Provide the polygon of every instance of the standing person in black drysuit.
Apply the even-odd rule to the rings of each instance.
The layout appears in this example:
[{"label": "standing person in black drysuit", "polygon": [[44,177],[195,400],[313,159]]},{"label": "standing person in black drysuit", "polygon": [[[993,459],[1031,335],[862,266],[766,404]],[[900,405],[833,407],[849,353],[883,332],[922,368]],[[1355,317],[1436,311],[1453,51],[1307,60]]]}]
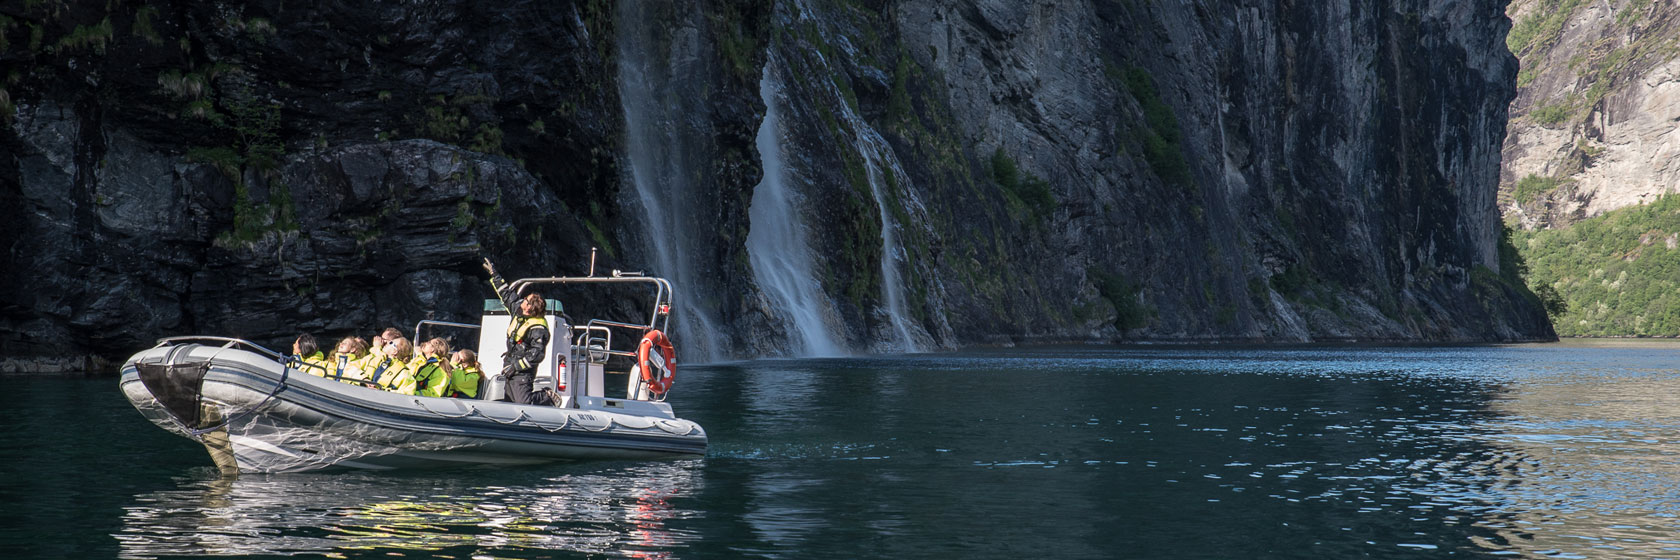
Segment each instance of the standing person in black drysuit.
[{"label": "standing person in black drysuit", "polygon": [[506,378],[506,395],[514,403],[552,406],[556,402],[551,391],[533,392],[533,386],[536,369],[542,360],[551,335],[545,317],[547,304],[540,294],[532,292],[520,298],[497,272],[489,260],[485,258],[484,267],[489,273],[492,286],[512,316],[507,335],[507,350],[503,358],[504,365],[502,371]]}]

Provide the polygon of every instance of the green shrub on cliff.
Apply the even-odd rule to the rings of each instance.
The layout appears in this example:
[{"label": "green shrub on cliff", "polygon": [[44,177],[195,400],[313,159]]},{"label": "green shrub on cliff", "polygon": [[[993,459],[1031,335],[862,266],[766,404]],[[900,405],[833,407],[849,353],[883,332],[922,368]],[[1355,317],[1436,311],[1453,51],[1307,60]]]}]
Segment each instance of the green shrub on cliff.
[{"label": "green shrub on cliff", "polygon": [[[491,107],[498,101],[497,97],[483,93],[470,92],[451,95],[437,94],[430,97],[423,108],[424,117],[411,121],[419,131],[420,136],[483,153],[503,155],[503,132],[498,123],[492,121],[478,122],[471,115],[473,107]],[[380,141],[388,141],[396,136],[388,134],[380,137]],[[387,97],[382,92],[381,98]]]},{"label": "green shrub on cliff", "polygon": [[763,53],[765,39],[756,32],[759,28],[753,18],[755,7],[742,2],[723,2],[715,5],[708,15],[720,59],[728,63],[726,68],[733,71],[736,77],[744,81],[757,80],[762,65],[755,53]]},{"label": "green shrub on cliff", "polygon": [[1556,41],[1561,33],[1563,27],[1573,13],[1584,2],[1581,0],[1541,0],[1534,10],[1520,21],[1515,23],[1507,36],[1507,46],[1511,52],[1520,56],[1524,50],[1532,46],[1544,47]]},{"label": "green shrub on cliff", "polygon": [[[279,104],[263,97],[248,84],[239,83],[218,96],[202,82],[172,72],[160,77],[160,84],[177,95],[202,96],[188,106],[198,105],[213,111],[213,99],[218,98],[229,119],[216,112],[211,120],[233,142],[231,146],[197,146],[189,149],[186,158],[189,162],[207,164],[218,170],[234,184],[233,229],[219,235],[216,242],[225,247],[235,243],[253,241],[272,231],[296,231],[299,227],[295,205],[288,187],[277,178],[286,149],[279,137],[281,118]],[[266,203],[258,204],[251,193],[252,185],[247,184],[247,172],[254,173],[266,183],[268,194]]]},{"label": "green shrub on cliff", "polygon": [[1514,232],[1513,243],[1530,268],[1529,284],[1549,311],[1559,336],[1680,336],[1680,197],[1665,196],[1651,203],[1617,210],[1563,229]]},{"label": "green shrub on cliff", "polygon": [[1574,104],[1568,101],[1562,101],[1541,106],[1535,109],[1529,114],[1538,124],[1554,126],[1565,122],[1572,118],[1575,112]]},{"label": "green shrub on cliff", "polygon": [[243,159],[232,147],[196,147],[189,149],[186,158],[189,162],[208,164],[233,181],[238,181],[242,171]]},{"label": "green shrub on cliff", "polygon": [[163,38],[156,30],[154,22],[159,13],[158,8],[151,6],[147,6],[138,9],[135,14],[131,32],[154,46],[165,44]]},{"label": "green shrub on cliff", "polygon": [[269,172],[277,169],[284,154],[284,146],[279,138],[280,118],[280,105],[276,102],[260,98],[258,93],[248,88],[237,87],[223,95],[223,103],[232,117],[231,128],[243,153],[245,165],[258,171]]},{"label": "green shrub on cliff", "polygon": [[0,13],[0,54],[5,54],[10,48],[10,40],[8,34],[9,30],[15,25],[16,21],[8,16]]},{"label": "green shrub on cliff", "polygon": [[1564,183],[1566,181],[1554,177],[1531,174],[1520,179],[1513,188],[1513,196],[1516,201],[1523,204],[1529,203],[1537,196],[1548,194]]},{"label": "green shrub on cliff", "polygon": [[991,158],[991,170],[994,181],[1001,186],[1008,197],[1024,205],[1031,211],[1035,218],[1044,219],[1056,208],[1057,200],[1047,181],[1030,173],[1022,174],[1015,161],[1006,154],[1000,146]]},{"label": "green shrub on cliff", "polygon": [[1151,169],[1164,183],[1189,189],[1194,186],[1189,164],[1183,153],[1180,127],[1173,111],[1161,98],[1152,78],[1146,70],[1134,66],[1118,77],[1142,109],[1145,127],[1138,129],[1136,140],[1143,150],[1144,159]]},{"label": "green shrub on cliff", "polygon": [[78,25],[71,32],[60,39],[57,46],[62,50],[74,50],[84,48],[91,48],[95,53],[104,54],[106,46],[113,38],[113,29],[111,19],[107,17],[98,24],[90,26]]},{"label": "green shrub on cliff", "polygon": [[889,98],[887,113],[892,122],[901,123],[908,121],[912,117],[913,106],[911,102],[908,87],[911,72],[910,68],[912,61],[907,53],[901,52],[895,66],[891,92]]},{"label": "green shrub on cliff", "polygon": [[1114,326],[1121,331],[1131,330],[1148,326],[1155,313],[1139,301],[1142,288],[1122,275],[1106,273],[1094,267],[1087,271],[1101,297],[1114,305],[1116,312]]},{"label": "green shrub on cliff", "polygon": [[1651,4],[1653,0],[1630,0],[1627,4],[1623,6],[1617,15],[1617,25],[1624,25],[1639,18]]}]

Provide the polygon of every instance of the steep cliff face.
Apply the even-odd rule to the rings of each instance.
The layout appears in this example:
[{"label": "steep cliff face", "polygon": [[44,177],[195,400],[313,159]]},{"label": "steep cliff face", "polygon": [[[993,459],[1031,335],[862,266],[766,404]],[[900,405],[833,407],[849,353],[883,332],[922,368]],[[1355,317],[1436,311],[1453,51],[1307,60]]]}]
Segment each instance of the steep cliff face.
[{"label": "steep cliff face", "polygon": [[670,279],[680,292],[674,319],[690,360],[755,354],[755,347],[736,334],[735,321],[745,297],[752,292],[744,245],[749,227],[748,208],[753,186],[761,174],[754,138],[764,110],[758,102],[757,79],[765,52],[757,37],[767,25],[769,3],[745,1],[716,2],[613,2],[617,89],[623,122],[620,196],[600,203],[614,205],[625,220],[606,234],[621,239],[632,270],[646,270]]},{"label": "steep cliff face", "polygon": [[6,252],[0,287],[0,351],[7,369],[92,369],[167,335],[196,333],[248,337],[282,348],[297,331],[339,336],[434,318],[459,320],[476,315],[484,293],[478,257],[493,256],[514,276],[583,272],[594,232],[617,223],[619,113],[610,75],[611,16],[596,5],[452,2],[370,6],[239,3],[62,4],[49,2],[4,6],[6,132],[0,135],[0,202],[18,212],[4,227]]},{"label": "steep cliff face", "polygon": [[1679,307],[1672,296],[1680,286],[1672,275],[1676,231],[1670,195],[1680,188],[1680,69],[1680,7],[1673,2],[1524,0],[1512,2],[1507,10],[1515,23],[1507,44],[1521,62],[1502,174],[1501,205],[1508,221],[1518,226],[1517,246],[1531,267],[1530,283],[1543,295],[1560,334],[1567,336],[1674,336],[1680,333]]},{"label": "steep cliff face", "polygon": [[[683,282],[679,340],[703,358],[802,353],[816,334],[848,350],[918,350],[978,343],[1062,340],[1503,340],[1551,337],[1544,315],[1499,259],[1495,185],[1514,62],[1501,44],[1508,21],[1496,7],[1442,0],[1239,4],[968,1],[807,3],[466,3],[441,0],[370,8],[273,2],[4,6],[7,132],[0,135],[0,202],[22,210],[0,226],[8,251],[0,282],[0,351],[10,366],[85,368],[89,357],[118,358],[158,336],[195,332],[280,341],[303,329],[336,336],[431,317],[469,320],[483,294],[475,262],[490,255],[515,275],[582,273],[590,246],[603,247],[603,269],[648,270]],[[748,243],[754,228],[770,228],[755,191],[774,179],[798,246]],[[823,295],[797,305],[756,283],[767,262],[801,263],[790,277]]]},{"label": "steep cliff face", "polygon": [[[1545,339],[1553,336],[1544,315],[1508,265],[1501,275],[1496,191],[1499,147],[1516,67],[1501,43],[1508,22],[1494,6],[1470,2],[1242,3],[1217,7],[1192,3],[925,2],[876,6],[779,4],[773,65],[795,86],[787,101],[807,129],[794,135],[818,209],[812,223],[835,276],[868,268],[879,242],[837,246],[899,229],[916,328],[944,344],[1043,339],[1273,340],[1409,339],[1458,340]],[[867,176],[857,139],[882,134],[903,167],[886,221],[868,215]],[[870,288],[839,304],[848,339],[868,338],[885,319],[883,289]],[[841,284],[874,286],[868,275]]]},{"label": "steep cliff face", "polygon": [[1502,208],[1525,228],[1560,227],[1622,207],[1649,202],[1680,187],[1680,99],[1680,11],[1672,3],[1643,0],[1584,2],[1569,0],[1515,0],[1507,8],[1515,25],[1508,47],[1521,58],[1518,97],[1512,102],[1510,132],[1503,149]]}]

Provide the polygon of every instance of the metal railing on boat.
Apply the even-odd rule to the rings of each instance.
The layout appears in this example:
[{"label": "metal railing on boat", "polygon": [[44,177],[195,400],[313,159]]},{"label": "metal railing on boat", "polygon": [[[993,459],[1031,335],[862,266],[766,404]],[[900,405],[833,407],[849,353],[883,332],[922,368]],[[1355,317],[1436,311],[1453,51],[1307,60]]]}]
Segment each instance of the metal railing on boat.
[{"label": "metal railing on boat", "polygon": [[427,325],[443,326],[461,328],[476,330],[481,329],[481,325],[431,320],[422,320],[417,323],[413,332],[415,333],[414,342],[417,345],[425,339],[421,335],[422,328]]},{"label": "metal railing on boat", "polygon": [[241,346],[267,356],[283,366],[295,369],[309,368],[320,371],[319,376],[325,377],[328,370],[322,366],[294,359],[290,357],[245,339],[202,335],[190,335],[157,339],[156,348],[186,342],[209,341],[223,343],[218,346],[224,349],[233,349]]},{"label": "metal railing on boat", "polygon": [[652,284],[655,289],[653,309],[645,326],[623,323],[617,325],[646,330],[661,328],[660,319],[664,318],[668,325],[670,305],[674,298],[674,290],[669,281],[662,278],[644,276],[639,273],[630,273],[614,270],[612,276],[522,278],[511,283],[510,287],[514,293],[523,293],[525,286],[544,284],[564,285],[569,284],[624,284],[641,283]]}]

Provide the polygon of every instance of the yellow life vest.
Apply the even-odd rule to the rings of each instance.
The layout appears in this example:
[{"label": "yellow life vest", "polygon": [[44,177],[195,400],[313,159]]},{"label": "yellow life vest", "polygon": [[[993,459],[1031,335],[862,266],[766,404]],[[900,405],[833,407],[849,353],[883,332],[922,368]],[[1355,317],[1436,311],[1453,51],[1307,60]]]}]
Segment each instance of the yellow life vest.
[{"label": "yellow life vest", "polygon": [[320,350],[307,356],[295,355],[291,356],[292,366],[299,370],[318,377],[326,377],[328,371],[326,359]]},{"label": "yellow life vest", "polygon": [[470,398],[476,398],[480,381],[482,377],[482,373],[479,368],[471,366],[456,367],[451,373],[449,388],[450,396]]},{"label": "yellow life vest", "polygon": [[420,396],[441,397],[445,395],[449,386],[450,375],[444,371],[437,358],[426,358],[424,362],[412,368],[415,386],[411,390],[411,394]]},{"label": "yellow life vest", "polygon": [[406,362],[399,362],[393,358],[393,362],[400,364],[391,366],[394,368],[401,367],[396,376],[383,383],[387,390],[401,394],[413,395],[418,393],[418,380],[416,376],[419,368],[425,365],[424,359],[418,356],[413,356]]},{"label": "yellow life vest", "polygon": [[547,328],[546,318],[539,316],[535,317],[516,317],[510,324],[508,330],[508,339],[517,342],[522,342],[525,338],[526,333],[533,327],[540,326]]},{"label": "yellow life vest", "polygon": [[364,366],[368,380],[388,390],[398,390],[399,385],[406,383],[411,384],[413,380],[408,369],[408,364],[391,357],[386,357],[382,359],[371,360]]},{"label": "yellow life vest", "polygon": [[328,378],[351,384],[365,379],[363,367],[368,361],[366,356],[358,358],[350,354],[334,353],[328,365]]}]

